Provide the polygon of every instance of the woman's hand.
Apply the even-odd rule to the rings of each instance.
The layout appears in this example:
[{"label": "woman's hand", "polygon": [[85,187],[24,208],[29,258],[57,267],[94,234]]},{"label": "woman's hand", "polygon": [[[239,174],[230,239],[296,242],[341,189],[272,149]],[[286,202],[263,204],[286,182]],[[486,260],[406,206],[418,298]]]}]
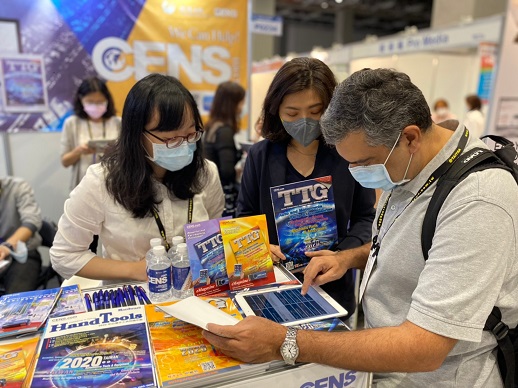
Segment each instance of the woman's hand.
[{"label": "woman's hand", "polygon": [[84,155],[91,154],[95,153],[95,149],[89,147],[87,142],[86,144],[78,145],[74,150],[74,152],[78,155]]},{"label": "woman's hand", "polygon": [[286,260],[286,259],[285,255],[281,252],[280,246],[272,244],[270,244],[270,250],[272,259],[274,263],[274,264],[278,264],[281,260]]},{"label": "woman's hand", "polygon": [[145,257],[143,257],[137,262],[132,263],[134,267],[133,266],[132,276],[133,280],[145,282],[149,281],[148,280],[146,262]]}]

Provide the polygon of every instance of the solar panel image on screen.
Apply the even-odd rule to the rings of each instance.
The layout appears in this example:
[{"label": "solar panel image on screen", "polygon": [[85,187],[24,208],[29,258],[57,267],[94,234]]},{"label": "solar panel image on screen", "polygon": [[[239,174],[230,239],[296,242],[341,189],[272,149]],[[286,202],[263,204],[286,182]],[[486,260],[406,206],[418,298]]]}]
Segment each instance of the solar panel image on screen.
[{"label": "solar panel image on screen", "polygon": [[303,296],[300,292],[300,288],[295,289],[291,289],[265,294],[251,295],[243,296],[256,315],[266,318],[279,323],[283,323],[335,313],[338,311],[331,306],[319,295],[315,292],[311,292]]}]

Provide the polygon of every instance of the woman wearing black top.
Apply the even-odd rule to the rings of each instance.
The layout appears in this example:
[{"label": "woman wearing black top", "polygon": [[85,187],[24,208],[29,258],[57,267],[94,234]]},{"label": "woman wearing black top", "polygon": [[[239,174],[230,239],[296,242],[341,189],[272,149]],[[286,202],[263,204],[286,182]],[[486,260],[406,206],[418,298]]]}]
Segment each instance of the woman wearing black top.
[{"label": "woman wearing black top", "polygon": [[[335,149],[327,146],[321,137],[319,122],[321,116],[330,102],[336,83],[335,77],[329,67],[319,60],[312,58],[296,58],[283,65],[274,78],[267,93],[263,107],[264,119],[262,134],[266,140],[261,141],[251,147],[244,168],[238,200],[237,216],[266,214],[271,251],[274,262],[286,259],[279,247],[270,192],[270,187],[331,175],[334,195],[338,237],[338,241],[332,250],[343,250],[357,247],[371,242],[371,228],[375,213],[374,208],[375,194],[373,190],[364,188],[354,180],[349,171],[347,161],[340,157]],[[354,283],[352,272],[348,271],[341,279],[326,284],[321,287],[352,314],[355,308]]]},{"label": "woman wearing black top", "polygon": [[223,188],[225,195],[225,209],[222,216],[235,216],[235,204],[237,197],[236,175],[235,166],[240,157],[236,148],[234,140],[234,136],[239,130],[239,126],[240,116],[243,108],[245,96],[245,91],[243,87],[233,81],[229,81],[220,84],[217,89],[215,94],[210,113],[209,119],[205,127],[204,144],[205,157],[214,162],[217,166]]}]

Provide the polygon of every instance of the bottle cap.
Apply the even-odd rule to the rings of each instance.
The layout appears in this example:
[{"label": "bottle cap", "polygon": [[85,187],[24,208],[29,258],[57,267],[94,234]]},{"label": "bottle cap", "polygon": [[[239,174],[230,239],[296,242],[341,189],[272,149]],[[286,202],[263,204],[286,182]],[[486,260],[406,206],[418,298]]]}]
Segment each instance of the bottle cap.
[{"label": "bottle cap", "polygon": [[178,243],[177,249],[178,251],[187,252],[187,244],[185,243],[180,243],[179,245]]},{"label": "bottle cap", "polygon": [[180,244],[184,242],[184,240],[183,236],[174,236],[172,239],[172,245],[176,245]]},{"label": "bottle cap", "polygon": [[154,238],[150,239],[150,246],[153,247],[158,246],[162,244],[162,239],[160,238]]},{"label": "bottle cap", "polygon": [[153,253],[157,256],[161,255],[165,255],[165,246],[164,248],[161,244],[160,246],[157,246],[153,247]]}]

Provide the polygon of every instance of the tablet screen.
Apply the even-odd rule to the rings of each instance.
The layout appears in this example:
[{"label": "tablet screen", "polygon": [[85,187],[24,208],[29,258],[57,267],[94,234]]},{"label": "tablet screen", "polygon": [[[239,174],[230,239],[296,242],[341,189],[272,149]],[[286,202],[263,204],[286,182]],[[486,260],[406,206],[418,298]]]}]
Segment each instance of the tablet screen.
[{"label": "tablet screen", "polygon": [[89,140],[88,145],[88,147],[101,151],[103,150],[115,140],[99,139],[97,140]]},{"label": "tablet screen", "polygon": [[243,297],[250,307],[256,316],[263,317],[281,324],[317,317],[338,314],[338,310],[333,307],[311,287],[306,295],[301,295],[301,287],[254,295],[243,295]]}]

